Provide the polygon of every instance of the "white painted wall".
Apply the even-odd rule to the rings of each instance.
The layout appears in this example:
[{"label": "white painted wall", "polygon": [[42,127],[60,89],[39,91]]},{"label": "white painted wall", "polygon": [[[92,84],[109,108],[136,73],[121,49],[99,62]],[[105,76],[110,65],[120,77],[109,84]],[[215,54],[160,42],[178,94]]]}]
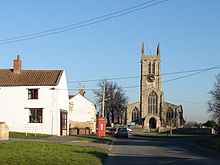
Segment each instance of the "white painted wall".
[{"label": "white painted wall", "polygon": [[[26,132],[26,128],[29,128],[28,132],[34,132],[30,128],[37,128],[37,133],[60,135],[60,109],[64,110],[69,111],[68,104],[69,106],[68,91],[66,90],[58,90],[61,89],[67,89],[67,86],[65,72],[63,72],[59,84],[56,86],[27,86],[5,87],[0,87],[0,122],[5,122],[9,127],[9,131],[22,132]],[[29,108],[43,108],[43,123],[29,123]],[[38,99],[36,100],[32,100],[28,99],[28,89],[33,88],[39,88]],[[51,88],[55,88],[55,90],[51,90]]]},{"label": "white painted wall", "polygon": [[94,127],[92,129],[95,133],[96,127],[96,108],[95,104],[90,101],[86,98],[79,94],[70,99],[70,103],[69,118],[72,121],[83,122],[90,121],[94,122]]}]

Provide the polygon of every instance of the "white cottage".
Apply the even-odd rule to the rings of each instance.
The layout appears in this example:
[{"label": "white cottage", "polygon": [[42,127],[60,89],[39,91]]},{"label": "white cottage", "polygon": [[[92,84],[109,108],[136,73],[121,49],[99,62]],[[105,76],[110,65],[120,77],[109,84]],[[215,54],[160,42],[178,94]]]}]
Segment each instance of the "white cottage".
[{"label": "white cottage", "polygon": [[81,88],[79,94],[72,96],[69,97],[69,102],[70,108],[69,112],[70,128],[84,128],[88,127],[93,130],[91,131],[94,133],[96,133],[96,105],[84,96],[85,91],[82,89]]},{"label": "white cottage", "polygon": [[69,103],[66,78],[65,71],[61,70],[22,70],[22,63],[19,54],[14,62],[13,69],[0,69],[0,122],[5,122],[8,126],[10,131],[19,132],[33,132],[46,134],[59,135],[68,135],[69,125],[68,115],[69,107]]}]

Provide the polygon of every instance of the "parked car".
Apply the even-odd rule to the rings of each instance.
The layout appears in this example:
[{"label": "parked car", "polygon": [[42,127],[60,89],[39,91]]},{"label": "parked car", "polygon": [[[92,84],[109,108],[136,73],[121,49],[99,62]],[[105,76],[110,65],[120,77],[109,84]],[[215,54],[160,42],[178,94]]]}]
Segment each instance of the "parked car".
[{"label": "parked car", "polygon": [[119,127],[116,131],[116,138],[120,138],[120,137],[124,138],[122,137],[127,138],[128,138],[128,132],[127,128],[121,128]]},{"label": "parked car", "polygon": [[106,129],[106,134],[110,135],[114,135],[116,131],[116,128],[108,127]]},{"label": "parked car", "polygon": [[127,128],[127,131],[129,132],[133,131],[129,128]]}]

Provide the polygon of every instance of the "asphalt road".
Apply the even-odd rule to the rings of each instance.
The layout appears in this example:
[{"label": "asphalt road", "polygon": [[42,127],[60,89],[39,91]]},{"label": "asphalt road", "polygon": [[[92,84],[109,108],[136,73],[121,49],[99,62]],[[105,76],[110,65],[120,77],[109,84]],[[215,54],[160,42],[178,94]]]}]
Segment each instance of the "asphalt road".
[{"label": "asphalt road", "polygon": [[104,165],[150,165],[161,164],[190,165],[220,165],[220,152],[211,149],[203,146],[194,139],[186,138],[149,138],[135,137],[131,136],[127,139],[117,139],[113,144],[109,155],[104,162]]}]

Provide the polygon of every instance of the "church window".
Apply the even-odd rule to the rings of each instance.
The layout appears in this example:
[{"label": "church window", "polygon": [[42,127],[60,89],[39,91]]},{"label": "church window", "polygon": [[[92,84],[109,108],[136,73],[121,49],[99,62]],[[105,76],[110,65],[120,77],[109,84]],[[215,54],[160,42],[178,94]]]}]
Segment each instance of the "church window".
[{"label": "church window", "polygon": [[132,121],[138,121],[139,119],[139,110],[135,107],[132,111]]},{"label": "church window", "polygon": [[152,65],[152,71],[155,76],[155,61]]},{"label": "church window", "polygon": [[151,62],[149,62],[148,65],[148,73],[151,73]]},{"label": "church window", "polygon": [[158,112],[158,99],[157,94],[153,91],[149,94],[148,99],[148,113],[153,114],[157,114]]},{"label": "church window", "polygon": [[167,123],[169,123],[173,121],[174,119],[174,112],[170,107],[167,112],[166,117]]}]

